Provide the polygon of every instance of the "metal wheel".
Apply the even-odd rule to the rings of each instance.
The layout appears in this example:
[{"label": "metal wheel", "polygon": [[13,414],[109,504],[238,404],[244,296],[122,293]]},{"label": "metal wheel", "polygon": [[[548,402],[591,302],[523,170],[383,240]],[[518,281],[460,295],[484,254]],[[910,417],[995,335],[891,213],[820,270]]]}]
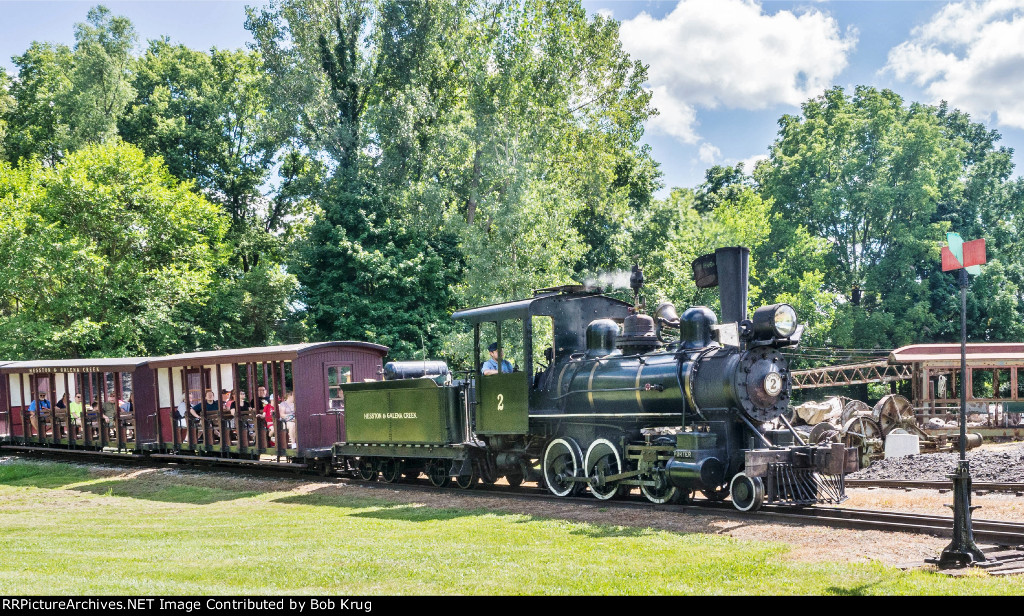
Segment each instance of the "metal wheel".
[{"label": "metal wheel", "polygon": [[316,463],[316,471],[319,476],[324,477],[330,476],[334,472],[330,461],[321,460]]},{"label": "metal wheel", "polygon": [[455,477],[456,485],[461,489],[467,490],[474,488],[477,484],[479,479],[479,475],[475,464],[472,464],[470,473],[466,475],[459,475]]},{"label": "metal wheel", "polygon": [[402,472],[402,461],[396,458],[386,458],[381,460],[378,466],[383,481],[389,483],[395,483],[400,479]]},{"label": "metal wheel", "polygon": [[764,487],[760,477],[750,477],[743,473],[738,473],[732,480],[729,487],[730,493],[734,507],[740,511],[757,511],[763,505],[764,497]]},{"label": "metal wheel", "polygon": [[840,424],[845,425],[851,419],[857,416],[866,416],[870,418],[873,410],[867,404],[859,400],[850,400],[843,408],[840,418]]},{"label": "metal wheel", "polygon": [[842,434],[844,442],[848,447],[859,446],[865,441],[873,439],[882,439],[882,428],[870,417],[862,416],[857,416],[845,423],[842,429]]},{"label": "metal wheel", "polygon": [[882,430],[874,420],[867,416],[860,415],[852,418],[843,425],[841,435],[843,443],[848,447],[854,447],[858,449],[861,469],[870,465],[872,455],[878,451],[883,442]]},{"label": "metal wheel", "polygon": [[604,483],[604,477],[620,474],[623,469],[621,456],[616,445],[605,439],[597,439],[589,446],[585,458],[584,466],[587,476],[590,480],[588,484],[592,495],[600,500],[609,500],[620,493],[620,487],[616,481],[609,484]]},{"label": "metal wheel", "polygon": [[687,494],[675,486],[669,484],[665,475],[661,473],[658,473],[653,476],[658,485],[653,486],[641,485],[641,493],[651,502],[656,504],[677,503]]},{"label": "metal wheel", "polygon": [[897,394],[890,394],[883,397],[873,408],[872,419],[879,424],[883,435],[887,435],[893,430],[911,424],[916,425],[916,421],[913,406],[909,400]]},{"label": "metal wheel", "polygon": [[548,445],[545,451],[542,468],[545,483],[550,491],[557,496],[567,496],[577,493],[583,488],[583,484],[572,481],[571,478],[579,476],[582,465],[582,453],[577,443],[571,437],[553,439]]},{"label": "metal wheel", "polygon": [[439,459],[428,461],[426,468],[426,473],[431,484],[436,487],[446,487],[450,482],[451,478],[448,472],[447,460]]},{"label": "metal wheel", "polygon": [[359,478],[364,481],[374,481],[377,479],[378,473],[375,465],[372,459],[368,458],[360,458],[357,467]]},{"label": "metal wheel", "polygon": [[821,444],[829,442],[838,441],[839,432],[839,428],[828,422],[822,422],[815,425],[810,432],[808,437],[810,443],[817,444]]}]

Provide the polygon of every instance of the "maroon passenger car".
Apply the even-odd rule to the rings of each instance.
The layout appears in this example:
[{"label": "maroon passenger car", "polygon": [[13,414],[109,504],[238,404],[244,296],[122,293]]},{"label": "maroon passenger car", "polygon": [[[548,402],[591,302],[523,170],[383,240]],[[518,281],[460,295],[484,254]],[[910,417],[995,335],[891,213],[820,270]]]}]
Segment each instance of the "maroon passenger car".
[{"label": "maroon passenger car", "polygon": [[[379,379],[388,347],[365,342],[337,341],[200,352],[149,358],[63,360],[0,364],[0,439],[16,445],[64,446],[146,453],[157,456],[203,455],[224,458],[259,459],[261,454],[308,462],[330,457],[333,443],[345,439],[344,402],[340,384]],[[70,431],[68,413],[50,413],[37,431],[28,426],[27,402],[38,391],[46,391],[53,402],[67,392],[71,398],[82,392],[86,404],[95,399],[104,412],[83,413]],[[182,402],[197,409],[183,420],[175,415]],[[209,395],[215,403],[195,404]],[[261,388],[265,388],[265,402],[259,402]]]}]

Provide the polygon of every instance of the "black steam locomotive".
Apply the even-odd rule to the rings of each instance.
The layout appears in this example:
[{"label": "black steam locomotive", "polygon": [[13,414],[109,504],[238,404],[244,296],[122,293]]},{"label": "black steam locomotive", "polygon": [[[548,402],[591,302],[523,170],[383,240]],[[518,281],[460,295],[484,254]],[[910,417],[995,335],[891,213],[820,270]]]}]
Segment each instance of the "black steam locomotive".
[{"label": "black steam locomotive", "polygon": [[[791,385],[788,364],[779,350],[798,344],[802,331],[793,308],[786,304],[765,305],[746,318],[749,249],[733,246],[695,260],[693,267],[698,287],[720,287],[722,324],[707,307],[692,307],[679,314],[666,302],[647,315],[639,298],[644,275],[635,267],[631,279],[635,301],[625,302],[578,285],[539,290],[529,299],[459,311],[452,318],[473,325],[475,371],[454,381],[443,363],[394,361],[386,371],[387,381],[344,384],[346,438],[334,446],[334,464],[369,480],[382,476],[388,482],[424,472],[435,486],[454,480],[464,488],[503,476],[514,486],[525,480],[541,481],[554,495],[567,496],[589,490],[594,497],[607,500],[637,487],[653,503],[686,501],[697,491],[713,501],[730,497],[737,510],[755,510],[765,503],[803,505],[844,500],[843,475],[856,469],[856,457],[840,444],[820,446],[805,443],[785,418]],[[491,354],[493,373],[483,364],[488,341],[497,348]]]}]

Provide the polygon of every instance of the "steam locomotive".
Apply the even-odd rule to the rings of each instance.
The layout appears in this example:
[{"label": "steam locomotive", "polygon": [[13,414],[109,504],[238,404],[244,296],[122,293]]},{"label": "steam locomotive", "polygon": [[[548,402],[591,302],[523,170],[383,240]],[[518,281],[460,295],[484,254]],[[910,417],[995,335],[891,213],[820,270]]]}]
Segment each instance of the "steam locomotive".
[{"label": "steam locomotive", "polygon": [[[857,470],[857,456],[841,444],[806,444],[785,418],[790,391],[789,367],[780,350],[797,345],[803,330],[791,305],[777,304],[762,307],[746,318],[749,249],[732,246],[698,258],[692,265],[698,288],[719,287],[722,323],[708,307],[691,307],[679,315],[671,304],[661,303],[649,316],[641,299],[643,273],[635,266],[631,278],[632,304],[579,285],[541,289],[528,299],[457,311],[452,317],[473,327],[475,371],[455,379],[442,362],[390,362],[385,368],[385,380],[344,384],[345,440],[333,445],[333,468],[352,472],[363,479],[393,481],[423,473],[438,487],[454,479],[463,488],[504,477],[514,487],[526,480],[539,481],[558,497],[588,492],[597,499],[610,499],[636,488],[652,503],[685,502],[698,491],[711,501],[729,498],[739,511],[756,510],[766,503],[798,506],[845,500],[843,474]],[[480,372],[487,340],[495,340],[497,365],[515,359],[514,371]]]}]

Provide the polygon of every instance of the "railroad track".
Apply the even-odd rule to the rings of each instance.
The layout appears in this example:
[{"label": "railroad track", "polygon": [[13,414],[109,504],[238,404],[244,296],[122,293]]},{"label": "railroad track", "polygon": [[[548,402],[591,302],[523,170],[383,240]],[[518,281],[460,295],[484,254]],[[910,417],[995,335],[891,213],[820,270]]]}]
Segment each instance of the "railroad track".
[{"label": "railroad track", "polygon": [[[478,484],[477,489],[435,488],[422,479],[392,483],[360,481],[346,476],[332,475],[328,477],[315,477],[315,480],[357,485],[372,489],[392,491],[432,493],[445,492],[458,496],[486,498],[500,494],[511,501],[519,500],[523,502],[541,500],[604,509],[638,509],[682,513],[711,512],[725,518],[790,523],[798,525],[814,524],[847,529],[904,532],[949,537],[953,530],[953,517],[900,512],[852,509],[835,506],[819,506],[796,509],[789,507],[768,505],[758,512],[745,513],[735,510],[731,504],[697,499],[688,504],[653,504],[637,494],[621,499],[601,501],[586,495],[568,498],[557,497],[541,487],[526,485],[516,488],[499,484]],[[299,470],[276,463],[251,463],[244,465],[218,464],[218,458],[194,458],[183,456],[167,456],[157,462],[139,456],[101,456],[105,462],[165,468],[171,457],[176,464],[207,468],[214,470],[258,475],[295,478]],[[972,519],[974,534],[978,542],[1011,548],[1024,560],[1024,523],[977,519]],[[83,462],[81,457],[61,450],[31,451],[20,450],[22,455]],[[100,455],[92,459],[99,461]]]},{"label": "railroad track", "polygon": [[[915,480],[873,479],[845,479],[845,485],[849,488],[882,488],[905,489],[952,490],[952,482],[948,480],[931,481]],[[1013,493],[1019,496],[1024,496],[1024,482],[986,482],[972,481],[972,492],[1002,492]]]},{"label": "railroad track", "polygon": [[[953,530],[953,520],[951,516],[940,516],[903,512],[850,509],[838,507],[816,507],[793,511],[780,511],[781,508],[771,507],[760,513],[767,513],[779,519],[792,518],[807,522],[845,528],[858,529],[885,530],[951,537]],[[1024,549],[1024,524],[1020,523],[972,518],[972,523],[975,539],[981,542]]]}]

